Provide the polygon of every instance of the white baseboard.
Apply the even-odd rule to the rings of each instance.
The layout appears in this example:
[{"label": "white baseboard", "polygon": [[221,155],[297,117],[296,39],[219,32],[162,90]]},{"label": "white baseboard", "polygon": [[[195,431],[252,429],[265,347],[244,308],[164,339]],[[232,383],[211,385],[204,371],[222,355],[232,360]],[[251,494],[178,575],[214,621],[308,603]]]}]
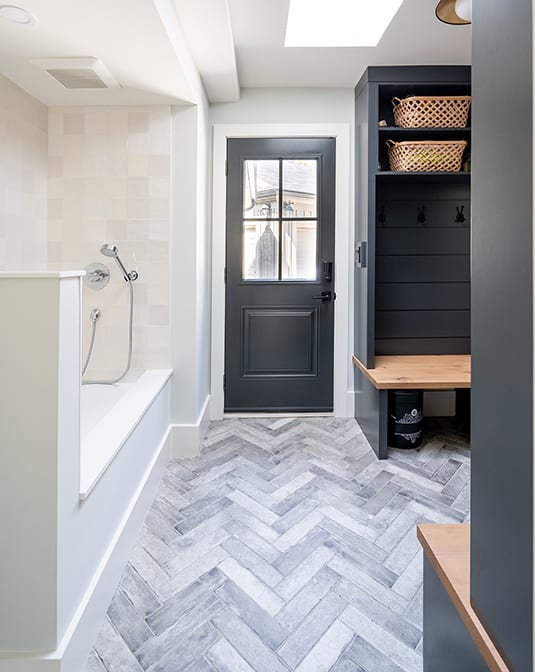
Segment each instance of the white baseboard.
[{"label": "white baseboard", "polygon": [[100,625],[118,585],[131,551],[151,505],[168,462],[171,445],[171,427],[169,427],[153,456],[107,549],[88,589],[58,649],[50,653],[17,653],[1,652],[0,657],[0,672],[80,672],[84,669],[91,649],[97,636]]},{"label": "white baseboard", "polygon": [[189,458],[197,456],[199,453],[207,431],[210,420],[210,396],[208,396],[200,413],[196,423],[192,424],[175,424],[171,426],[172,431],[171,434],[172,439],[171,446],[171,457],[176,458]]},{"label": "white baseboard", "polygon": [[356,397],[356,392],[353,390],[347,390],[346,393],[346,398],[345,405],[346,403],[345,409],[346,407],[345,415],[342,417],[355,417]]}]

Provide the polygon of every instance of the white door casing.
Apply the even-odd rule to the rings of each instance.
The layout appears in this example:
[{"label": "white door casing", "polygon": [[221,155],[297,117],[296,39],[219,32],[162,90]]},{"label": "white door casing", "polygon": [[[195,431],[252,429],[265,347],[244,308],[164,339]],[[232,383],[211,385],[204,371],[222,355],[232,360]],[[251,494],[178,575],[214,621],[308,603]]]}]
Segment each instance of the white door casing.
[{"label": "white door casing", "polygon": [[354,243],[351,197],[352,193],[351,146],[350,124],[218,124],[214,125],[213,165],[212,248],[212,322],[211,367],[211,420],[224,418],[224,392],[223,388],[225,319],[225,286],[224,282],[226,231],[226,177],[225,170],[227,138],[298,137],[334,137],[336,141],[335,281],[336,299],[335,306],[334,374],[334,415],[340,417],[353,417],[354,410],[352,350],[353,318],[352,254]]}]

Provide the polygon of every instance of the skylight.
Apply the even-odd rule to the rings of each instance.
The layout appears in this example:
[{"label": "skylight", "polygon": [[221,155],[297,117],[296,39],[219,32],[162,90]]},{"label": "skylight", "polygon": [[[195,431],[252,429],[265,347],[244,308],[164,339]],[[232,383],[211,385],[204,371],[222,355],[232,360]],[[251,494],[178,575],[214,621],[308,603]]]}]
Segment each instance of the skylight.
[{"label": "skylight", "polygon": [[376,46],[404,0],[290,0],[290,5],[286,32],[285,47],[372,47]]}]

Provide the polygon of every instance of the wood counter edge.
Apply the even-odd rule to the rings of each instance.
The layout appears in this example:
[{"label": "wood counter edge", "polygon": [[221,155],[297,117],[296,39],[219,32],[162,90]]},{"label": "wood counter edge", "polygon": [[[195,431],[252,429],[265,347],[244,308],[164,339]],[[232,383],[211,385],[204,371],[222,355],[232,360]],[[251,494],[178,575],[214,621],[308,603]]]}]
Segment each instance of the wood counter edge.
[{"label": "wood counter edge", "polygon": [[[417,537],[426,555],[464,624],[491,672],[511,672],[489,636],[470,603],[470,543],[469,534],[470,526],[462,524],[423,524],[417,526]],[[463,583],[468,589],[463,590],[462,586],[455,582],[452,571],[454,567],[458,570],[456,574],[462,573],[464,578]],[[444,536],[450,536],[449,543],[445,542]],[[454,537],[455,544],[451,544],[451,537]]]},{"label": "wood counter edge", "polygon": [[[424,380],[408,376],[400,375],[396,378],[394,374],[387,382],[379,381],[373,372],[381,369],[381,366],[374,369],[369,369],[354,355],[352,355],[352,361],[355,366],[358,367],[375,388],[379,390],[414,389],[429,389],[438,390],[442,389],[446,390],[455,389],[470,389],[471,385],[470,381],[456,379],[442,380],[434,374],[434,380]],[[426,357],[426,355],[410,355],[409,357]],[[390,357],[401,358],[406,356],[400,355]],[[449,357],[447,354],[443,356]]]}]

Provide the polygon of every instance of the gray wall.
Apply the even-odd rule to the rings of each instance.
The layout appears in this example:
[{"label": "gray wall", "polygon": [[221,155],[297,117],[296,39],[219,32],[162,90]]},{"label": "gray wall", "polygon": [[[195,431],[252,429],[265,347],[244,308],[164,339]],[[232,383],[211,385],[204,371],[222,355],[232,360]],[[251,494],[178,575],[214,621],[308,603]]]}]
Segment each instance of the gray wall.
[{"label": "gray wall", "polygon": [[513,671],[532,670],[533,474],[533,381],[532,202],[532,0],[473,0],[473,150],[472,211],[473,245],[472,274],[472,567],[471,588],[472,604]]}]

